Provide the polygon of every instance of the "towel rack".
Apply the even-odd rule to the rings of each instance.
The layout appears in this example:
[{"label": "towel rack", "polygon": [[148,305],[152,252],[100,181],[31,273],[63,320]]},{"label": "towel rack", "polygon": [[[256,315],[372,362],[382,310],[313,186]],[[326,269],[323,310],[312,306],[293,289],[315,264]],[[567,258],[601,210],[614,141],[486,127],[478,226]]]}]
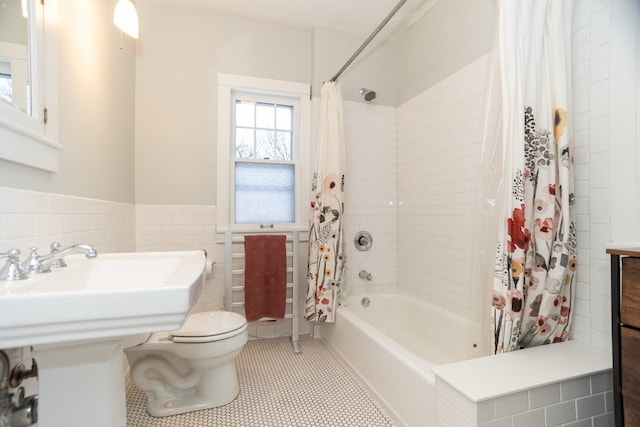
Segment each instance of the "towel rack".
[{"label": "towel rack", "polygon": [[[225,298],[224,302],[225,310],[231,311],[235,308],[239,308],[244,307],[244,285],[234,284],[234,276],[240,276],[244,275],[244,269],[234,269],[233,259],[245,259],[244,249],[242,252],[234,252],[233,247],[233,243],[244,243],[244,235],[259,234],[257,233],[244,233],[227,231],[225,234]],[[285,319],[291,319],[291,337],[294,353],[299,354],[301,350],[299,342],[299,325],[300,317],[298,292],[299,294],[299,231],[277,233],[286,235],[286,241],[292,243],[292,251],[286,254],[288,260],[291,259],[291,267],[287,267],[287,275],[291,274],[291,282],[287,281],[287,289],[291,289],[291,298],[286,298],[286,304],[291,306],[291,312],[285,314]],[[242,301],[234,300],[234,294],[238,295],[242,295]]]}]

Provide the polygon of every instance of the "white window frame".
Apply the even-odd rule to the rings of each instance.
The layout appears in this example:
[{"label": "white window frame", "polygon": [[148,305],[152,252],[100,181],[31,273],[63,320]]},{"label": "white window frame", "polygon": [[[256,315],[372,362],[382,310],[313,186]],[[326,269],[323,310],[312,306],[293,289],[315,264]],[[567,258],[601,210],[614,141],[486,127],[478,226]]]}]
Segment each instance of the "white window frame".
[{"label": "white window frame", "polygon": [[[217,232],[219,236],[227,231],[238,232],[273,232],[300,231],[308,229],[308,208],[310,189],[309,177],[311,120],[310,103],[310,89],[309,84],[227,74],[218,74],[218,126],[217,149]],[[232,140],[234,95],[239,92],[261,94],[292,99],[295,105],[297,121],[294,125],[298,127],[297,139],[294,134],[294,157],[297,166],[295,170],[295,224],[273,224],[273,227],[263,227],[259,224],[235,224],[233,215],[234,163],[235,151],[232,146]]]}]

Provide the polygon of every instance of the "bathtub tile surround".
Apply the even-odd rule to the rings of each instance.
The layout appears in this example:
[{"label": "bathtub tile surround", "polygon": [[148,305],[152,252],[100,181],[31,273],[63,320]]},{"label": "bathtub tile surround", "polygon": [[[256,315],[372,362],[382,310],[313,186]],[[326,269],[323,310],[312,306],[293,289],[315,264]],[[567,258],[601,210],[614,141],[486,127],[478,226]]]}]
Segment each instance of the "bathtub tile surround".
[{"label": "bathtub tile surround", "polygon": [[572,49],[572,83],[573,87],[575,164],[574,175],[575,181],[576,211],[578,222],[578,285],[572,330],[573,338],[602,349],[607,349],[611,347],[610,322],[609,262],[604,245],[611,240],[611,223],[610,208],[611,192],[609,162],[609,144],[610,101],[607,89],[609,84],[611,41],[611,23],[612,5],[610,1],[575,1],[574,11]]},{"label": "bathtub tile surround", "polygon": [[[472,219],[468,216],[477,160],[483,130],[482,115],[488,57],[482,57],[397,107],[397,198],[398,202],[397,233],[398,287],[404,292],[435,302],[451,311],[462,312],[468,310],[470,274],[471,236]],[[629,197],[623,184],[614,189],[610,177],[619,172],[611,166],[611,146],[616,140],[634,144],[633,138],[611,136],[618,135],[620,126],[610,125],[617,119],[611,114],[620,102],[612,96],[615,90],[626,83],[611,78],[617,71],[610,66],[610,59],[625,53],[626,44],[615,43],[616,31],[625,31],[614,19],[628,7],[622,2],[589,0],[575,2],[573,19],[572,60],[574,165],[576,205],[578,232],[578,262],[576,302],[572,338],[601,349],[608,349],[610,345],[610,310],[608,260],[604,249],[617,225],[611,219],[629,209],[611,210],[611,202]]]},{"label": "bathtub tile surround", "polygon": [[[435,367],[437,427],[459,427],[474,426],[487,427],[510,426],[534,426],[538,427],[586,425],[591,426],[613,426],[613,413],[611,361],[608,353],[576,341],[562,343],[476,359],[459,364]],[[557,364],[556,360],[567,360],[569,364]]]},{"label": "bathtub tile surround", "polygon": [[474,206],[478,163],[483,132],[483,116],[489,59],[485,55],[397,108],[398,126],[398,226],[397,230],[398,260],[398,286],[402,291],[419,297],[458,313],[468,312],[470,307],[472,243],[474,218],[471,213]]},{"label": "bathtub tile surround", "polygon": [[[383,292],[395,291],[397,280],[397,255],[396,236],[397,212],[396,185],[397,181],[396,128],[396,109],[392,107],[348,101],[343,101],[343,107],[346,148],[345,206],[344,223],[345,251],[347,255],[346,288],[349,293],[359,294],[373,290]],[[358,251],[354,245],[353,240],[357,232],[364,230],[369,231],[373,237],[373,247],[367,252]],[[316,96],[312,101],[312,149],[316,148],[320,100]],[[363,269],[372,273],[373,280],[369,282],[358,278],[358,272]]]},{"label": "bathtub tile surround", "polygon": [[[396,126],[396,109],[391,107],[345,101],[343,106],[346,147],[345,213],[344,220],[345,251],[347,255],[346,285],[349,293],[358,294],[373,290],[381,292],[395,291],[397,282],[397,244],[396,240],[397,210],[396,187],[397,181]],[[353,241],[357,231],[368,230],[372,235],[374,244],[371,249],[365,252],[359,251],[355,248]],[[358,272],[364,269],[372,274],[372,282],[358,278]]]},{"label": "bathtub tile surround", "polygon": [[[614,426],[611,382],[607,389],[598,389],[598,385],[603,382],[602,378],[609,378],[608,374],[598,374],[571,381],[558,383],[474,404],[457,391],[442,381],[436,381],[436,389],[439,396],[436,405],[439,417],[436,426],[466,427],[471,426],[487,427],[514,426],[548,427],[553,426],[594,426],[609,427]],[[577,381],[585,391],[574,397],[565,396],[564,392],[574,386]],[[539,398],[545,403],[539,403]]]},{"label": "bathtub tile surround", "polygon": [[[341,365],[321,342],[306,335],[301,337],[302,355],[292,353],[290,340],[286,338],[250,341],[237,358],[240,381],[240,393],[234,401],[224,406],[160,419],[149,416],[145,410],[146,400],[144,394],[137,390],[127,378],[127,427],[163,426],[168,427],[197,426],[310,426],[350,426],[375,427],[394,426],[393,421],[369,395],[366,390],[346,368]],[[328,364],[336,368],[329,371],[318,368]]]}]

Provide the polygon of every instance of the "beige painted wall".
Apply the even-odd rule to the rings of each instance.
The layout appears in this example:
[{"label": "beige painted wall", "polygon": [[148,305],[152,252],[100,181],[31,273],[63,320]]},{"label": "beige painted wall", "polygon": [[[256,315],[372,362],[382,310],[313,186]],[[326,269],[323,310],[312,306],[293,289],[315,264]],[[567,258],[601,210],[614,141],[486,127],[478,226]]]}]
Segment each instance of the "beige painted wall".
[{"label": "beige painted wall", "polygon": [[[311,83],[314,96],[318,96],[322,82],[330,79],[364,41],[366,35],[341,33],[322,29],[308,30],[270,25],[148,0],[139,0],[138,6],[141,23],[141,33],[136,70],[136,151],[135,182],[136,204],[216,204],[217,72]],[[395,106],[411,98],[486,53],[491,45],[495,0],[442,0],[403,35],[391,39],[384,30],[341,77],[344,100],[361,101],[359,89],[363,87],[375,90],[379,96],[375,104]]]},{"label": "beige painted wall", "polygon": [[[363,51],[343,73],[339,78],[342,88],[343,99],[347,101],[362,102],[360,89],[365,88],[376,91],[377,96],[375,105],[397,106],[396,85],[396,76],[397,38],[386,39],[387,33],[381,32]],[[319,96],[322,83],[331,79],[363,43],[368,35],[346,33],[323,29],[315,29],[313,43],[313,86],[314,96]]]},{"label": "beige painted wall", "polygon": [[399,105],[419,94],[485,54],[491,49],[495,31],[494,20],[497,7],[497,0],[440,0],[435,6],[400,37],[396,64],[397,70],[397,104]]},{"label": "beige painted wall", "polygon": [[48,173],[0,160],[0,185],[11,187],[116,201],[130,203],[134,202],[134,159],[133,155],[134,137],[134,108],[135,42],[125,36],[124,49],[120,51],[120,33],[111,22],[115,1],[93,0],[58,0],[57,17],[48,16],[50,24],[58,27],[59,127],[59,140],[65,147],[60,154],[60,173]]},{"label": "beige painted wall", "polygon": [[[318,96],[322,82],[330,79],[365,39],[365,35],[281,27],[165,5],[149,0],[138,0],[141,39],[136,43],[124,35],[124,50],[119,50],[120,34],[111,22],[115,0],[58,0],[60,124],[60,141],[66,148],[61,152],[59,173],[47,173],[0,160],[0,185],[12,187],[132,203],[153,204],[216,204],[216,170],[217,90],[216,79],[219,72],[312,83],[314,96]],[[494,0],[443,0],[404,34],[389,41],[384,30],[341,77],[344,100],[361,101],[358,90],[364,86],[378,93],[377,104],[395,106],[416,95],[486,52],[489,45]]]},{"label": "beige painted wall", "polygon": [[[141,31],[136,69],[136,177],[135,182],[136,204],[216,204],[217,98],[217,73],[235,74],[313,84],[313,95],[318,97],[322,81],[329,80],[367,36],[276,26],[158,2],[141,0],[137,4],[139,11]],[[379,92],[379,103],[395,104],[394,50],[388,42],[372,46],[343,77],[343,99],[360,101],[359,88],[369,87]]]},{"label": "beige painted wall", "polygon": [[308,82],[310,77],[310,34],[297,30],[292,30],[239,20],[201,11],[141,0],[138,4],[141,30],[136,77],[136,203],[149,204],[215,204],[216,169],[217,99],[217,76],[219,72],[250,75],[259,77],[302,82]]}]

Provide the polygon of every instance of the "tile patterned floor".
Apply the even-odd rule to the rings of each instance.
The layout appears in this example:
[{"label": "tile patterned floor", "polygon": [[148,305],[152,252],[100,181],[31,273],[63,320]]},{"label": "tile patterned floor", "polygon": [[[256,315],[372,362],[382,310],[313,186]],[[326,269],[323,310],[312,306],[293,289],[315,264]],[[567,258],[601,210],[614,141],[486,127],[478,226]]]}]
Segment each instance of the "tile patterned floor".
[{"label": "tile patterned floor", "polygon": [[[304,335],[300,339],[302,354],[294,355],[289,337],[268,339],[250,340],[237,358],[241,391],[237,398],[226,406],[168,417],[156,418],[149,416],[146,411],[146,395],[135,388],[127,377],[126,384],[127,410],[127,427],[199,427],[220,426],[239,427],[243,426],[276,427],[292,426],[325,427],[376,427],[393,426],[392,420],[367,392],[352,373],[319,341]],[[325,368],[335,366],[330,370]]]}]

